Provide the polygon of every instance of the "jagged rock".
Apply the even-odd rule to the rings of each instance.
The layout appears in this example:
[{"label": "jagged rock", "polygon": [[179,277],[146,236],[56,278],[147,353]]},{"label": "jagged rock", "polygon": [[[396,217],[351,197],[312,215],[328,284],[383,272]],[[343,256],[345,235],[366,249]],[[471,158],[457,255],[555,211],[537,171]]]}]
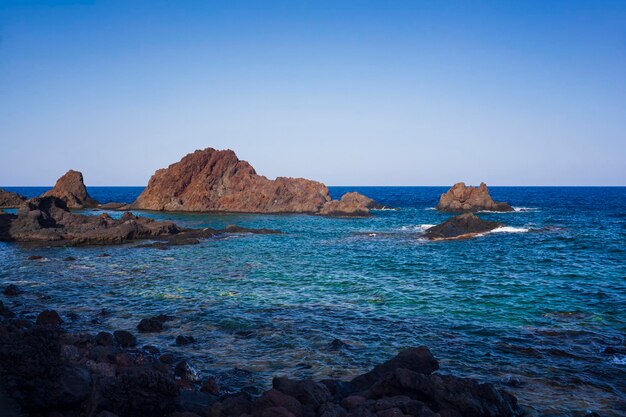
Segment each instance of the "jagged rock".
[{"label": "jagged rock", "polygon": [[53,189],[46,192],[40,197],[48,197],[46,196],[56,197],[64,201],[69,209],[76,209],[96,207],[98,203],[90,197],[85,186],[82,173],[74,170],[70,170],[59,179],[58,179]]},{"label": "jagged rock", "polygon": [[394,357],[380,365],[375,366],[373,370],[357,377],[352,380],[352,384],[359,389],[367,389],[376,381],[392,373],[397,369],[402,368],[408,369],[420,373],[429,374],[439,369],[438,362],[427,347],[421,346],[404,350]]},{"label": "jagged rock", "polygon": [[374,200],[356,192],[348,192],[342,196],[341,200],[334,200],[326,202],[320,211],[320,214],[328,216],[352,216],[359,217],[368,216],[370,213],[370,209],[382,208],[383,207],[374,201]]},{"label": "jagged rock", "polygon": [[466,186],[464,182],[459,182],[452,187],[445,193],[441,195],[439,202],[436,207],[438,211],[459,213],[466,212],[489,211],[503,211],[501,212],[513,211],[513,208],[504,202],[496,202],[491,198],[488,187],[485,183],[481,183],[479,187]]},{"label": "jagged rock", "polygon": [[424,236],[429,239],[434,240],[469,238],[473,237],[479,234],[487,232],[505,225],[498,222],[486,221],[471,213],[466,213],[454,217],[436,226],[426,229]]},{"label": "jagged rock", "polygon": [[[150,180],[147,187],[131,206],[134,209],[142,209],[166,211],[204,211],[266,213],[297,213],[320,214],[331,200],[327,187],[322,183],[306,179],[281,177],[271,180],[258,174],[248,162],[239,160],[233,150],[218,150],[207,148],[187,155],[180,161],[171,165],[167,168],[157,170]],[[325,214],[331,215],[369,215],[366,199],[351,194],[343,203],[334,204],[326,209]]]},{"label": "jagged rock", "polygon": [[25,200],[26,202],[26,197],[20,195],[16,193],[7,191],[0,188],[0,208],[14,208],[20,206]]},{"label": "jagged rock", "polygon": [[3,293],[4,295],[11,296],[15,296],[20,294],[21,292],[21,290],[14,284],[10,284],[4,288]]}]

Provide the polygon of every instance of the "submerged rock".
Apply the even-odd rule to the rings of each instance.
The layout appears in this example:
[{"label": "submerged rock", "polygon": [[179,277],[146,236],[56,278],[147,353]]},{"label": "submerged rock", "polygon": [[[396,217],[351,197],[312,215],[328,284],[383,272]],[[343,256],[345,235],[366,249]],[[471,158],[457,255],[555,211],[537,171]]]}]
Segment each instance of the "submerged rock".
[{"label": "submerged rock", "polygon": [[59,178],[52,190],[46,192],[40,197],[55,197],[64,201],[68,208],[76,209],[96,207],[99,203],[92,199],[88,193],[84,183],[82,173],[74,170],[70,170],[60,178]]},{"label": "submerged rock", "polygon": [[180,161],[166,168],[157,170],[150,180],[146,188],[131,206],[134,209],[143,209],[165,211],[236,212],[259,213],[297,213],[339,215],[369,215],[369,209],[364,203],[366,197],[353,193],[341,202],[332,202],[327,187],[319,182],[301,178],[279,177],[273,180],[257,174],[253,167],[246,161],[239,160],[233,150],[218,150],[209,148],[188,154]]},{"label": "submerged rock", "polygon": [[424,236],[431,240],[440,240],[451,239],[470,238],[482,233],[488,232],[504,225],[498,222],[486,221],[471,213],[466,213],[454,217],[436,226],[430,227],[424,232]]},{"label": "submerged rock", "polygon": [[0,188],[0,208],[15,208],[21,205],[25,200],[26,202],[26,197],[20,195],[16,193],[7,191]]},{"label": "submerged rock", "polygon": [[505,202],[496,202],[491,198],[488,187],[485,183],[481,183],[479,187],[466,186],[464,182],[459,182],[452,187],[445,193],[441,195],[439,202],[435,208],[440,211],[458,213],[484,211],[499,211],[504,212],[513,211],[513,208]]}]

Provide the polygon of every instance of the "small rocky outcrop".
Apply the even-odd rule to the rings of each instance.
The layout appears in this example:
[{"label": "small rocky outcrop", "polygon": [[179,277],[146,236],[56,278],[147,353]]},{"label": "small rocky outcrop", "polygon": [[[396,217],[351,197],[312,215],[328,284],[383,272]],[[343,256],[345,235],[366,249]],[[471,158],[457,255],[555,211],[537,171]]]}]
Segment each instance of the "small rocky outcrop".
[{"label": "small rocky outcrop", "polygon": [[431,240],[457,239],[474,237],[479,234],[487,232],[505,225],[498,222],[486,221],[471,213],[465,213],[454,217],[440,224],[427,229],[424,233],[425,237]]},{"label": "small rocky outcrop", "polygon": [[485,183],[481,183],[479,187],[467,186],[463,182],[459,182],[452,187],[445,193],[441,195],[439,202],[436,207],[438,211],[457,213],[485,211],[495,211],[506,212],[515,210],[511,206],[504,202],[496,202],[491,198],[488,187]]},{"label": "small rocky outcrop", "polygon": [[26,202],[26,197],[20,195],[16,193],[0,189],[0,208],[15,208],[21,205],[25,200]]},{"label": "small rocky outcrop", "polygon": [[356,192],[348,192],[342,196],[341,200],[333,200],[326,202],[318,214],[329,216],[343,216],[348,217],[352,216],[361,217],[369,215],[371,209],[380,209],[384,207],[377,203],[372,199]]},{"label": "small rocky outcrop", "polygon": [[157,170],[150,180],[147,187],[131,206],[134,209],[142,209],[164,211],[231,212],[264,213],[295,213],[345,215],[369,215],[369,210],[363,198],[351,196],[324,209],[332,201],[326,186],[320,182],[299,178],[279,177],[273,180],[257,174],[253,167],[246,161],[239,160],[233,150],[218,150],[209,148],[193,152],[167,168]]},{"label": "small rocky outcrop", "polygon": [[92,199],[88,193],[84,183],[82,173],[74,170],[70,170],[59,179],[58,179],[53,189],[48,191],[41,196],[45,197],[49,196],[58,198],[64,201],[69,209],[75,209],[90,208],[98,206],[98,202]]}]

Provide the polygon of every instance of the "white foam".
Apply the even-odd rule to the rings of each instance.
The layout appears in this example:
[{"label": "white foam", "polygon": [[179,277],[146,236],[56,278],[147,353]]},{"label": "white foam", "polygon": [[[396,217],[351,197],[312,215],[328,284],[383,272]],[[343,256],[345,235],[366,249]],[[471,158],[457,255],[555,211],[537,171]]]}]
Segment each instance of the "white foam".
[{"label": "white foam", "polygon": [[529,231],[531,229],[527,228],[515,227],[507,226],[503,226],[492,230],[487,233],[524,233]]},{"label": "white foam", "polygon": [[383,207],[384,208],[369,209],[372,211],[395,211],[399,210],[395,208]]},{"label": "white foam", "polygon": [[532,212],[539,211],[539,208],[533,207],[513,207],[514,211],[515,212]]},{"label": "white foam", "polygon": [[399,230],[406,231],[417,231],[422,232],[430,228],[436,226],[433,224],[419,224],[421,225],[402,226]]}]

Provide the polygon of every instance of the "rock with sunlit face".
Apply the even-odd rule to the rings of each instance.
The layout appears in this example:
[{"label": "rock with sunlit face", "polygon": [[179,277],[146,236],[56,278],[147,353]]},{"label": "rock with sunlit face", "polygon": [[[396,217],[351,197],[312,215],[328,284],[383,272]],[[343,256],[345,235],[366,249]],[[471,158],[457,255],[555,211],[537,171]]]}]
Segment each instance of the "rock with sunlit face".
[{"label": "rock with sunlit face", "polygon": [[485,183],[481,183],[479,187],[467,186],[463,182],[459,182],[452,187],[445,193],[441,195],[439,202],[436,207],[437,210],[445,212],[461,213],[483,211],[498,211],[502,212],[513,211],[513,208],[505,202],[495,202],[490,195],[489,189]]},{"label": "rock with sunlit face", "polygon": [[350,193],[339,201],[332,201],[326,186],[319,182],[301,178],[279,177],[272,180],[258,174],[248,162],[240,160],[232,150],[219,150],[208,148],[190,153],[179,161],[164,169],[157,170],[150,180],[147,187],[131,206],[134,209],[143,209],[165,211],[230,212],[265,213],[299,213],[333,215],[362,216],[369,216],[368,198],[357,193]]},{"label": "rock with sunlit face", "polygon": [[98,202],[92,199],[88,193],[84,182],[82,173],[74,170],[70,170],[60,178],[59,178],[52,190],[50,190],[43,194],[42,197],[50,196],[59,198],[65,202],[68,208],[73,209],[89,208],[98,206]]}]

